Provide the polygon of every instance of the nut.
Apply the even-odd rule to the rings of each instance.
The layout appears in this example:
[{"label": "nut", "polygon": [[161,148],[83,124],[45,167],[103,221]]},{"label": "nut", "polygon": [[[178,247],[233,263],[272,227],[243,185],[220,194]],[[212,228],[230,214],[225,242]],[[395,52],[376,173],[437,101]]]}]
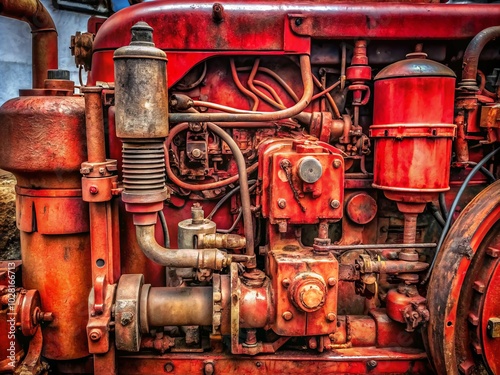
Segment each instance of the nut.
[{"label": "nut", "polygon": [[95,341],[96,341],[100,340],[101,336],[102,335],[100,330],[96,329],[93,329],[89,334],[89,336],[90,340]]},{"label": "nut", "polygon": [[335,159],[337,160],[334,160],[333,165],[333,167],[337,169],[338,168],[342,165],[342,163],[339,159]]}]

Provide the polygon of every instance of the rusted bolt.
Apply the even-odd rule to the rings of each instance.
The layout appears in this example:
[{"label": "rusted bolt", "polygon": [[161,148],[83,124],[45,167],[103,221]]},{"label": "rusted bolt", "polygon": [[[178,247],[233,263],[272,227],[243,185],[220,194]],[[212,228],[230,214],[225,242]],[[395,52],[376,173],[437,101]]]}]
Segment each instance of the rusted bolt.
[{"label": "rusted bolt", "polygon": [[286,278],[282,280],[282,286],[286,288],[288,288],[289,287],[291,282],[290,279]]},{"label": "rusted bolt", "polygon": [[279,198],[277,201],[278,207],[282,209],[286,208],[286,200],[283,198]]},{"label": "rusted bolt", "polygon": [[174,369],[174,367],[173,363],[169,362],[164,365],[164,370],[167,372],[172,372]]},{"label": "rusted bolt", "polygon": [[334,168],[339,168],[342,164],[340,160],[339,159],[335,159],[337,160],[334,160],[333,165]]},{"label": "rusted bolt", "polygon": [[329,286],[335,286],[337,282],[336,278],[332,277],[329,277],[327,281]]},{"label": "rusted bolt", "polygon": [[106,171],[107,170],[103,167],[100,167],[99,169],[99,173],[102,175],[104,175]]},{"label": "rusted bolt", "polygon": [[285,311],[282,315],[282,318],[287,321],[291,320],[293,318],[293,314],[289,311]]},{"label": "rusted bolt", "polygon": [[89,188],[89,190],[90,194],[94,195],[98,193],[98,187],[94,185],[91,185]]},{"label": "rusted bolt", "polygon": [[120,321],[123,326],[125,326],[132,322],[134,313],[130,312],[123,312]]},{"label": "rusted bolt", "polygon": [[331,322],[335,320],[336,318],[336,314],[332,312],[331,312],[326,315],[326,319]]},{"label": "rusted bolt", "polygon": [[330,206],[334,209],[336,209],[340,207],[340,202],[337,200],[335,199],[330,202]]},{"label": "rusted bolt", "polygon": [[89,334],[89,336],[90,340],[95,341],[99,341],[101,337],[101,331],[97,329],[93,329]]},{"label": "rusted bolt", "polygon": [[204,368],[204,375],[213,375],[215,371],[214,364],[211,362],[206,362]]},{"label": "rusted bolt", "polygon": [[203,154],[201,150],[197,148],[196,148],[191,151],[191,153],[192,157],[196,159],[197,159],[201,158]]},{"label": "rusted bolt", "polygon": [[262,365],[262,363],[258,361],[255,363],[256,367],[260,368]]},{"label": "rusted bolt", "polygon": [[51,322],[54,320],[54,316],[52,312],[45,312],[39,311],[37,312],[36,321],[39,322]]},{"label": "rusted bolt", "polygon": [[369,360],[366,365],[369,370],[374,369],[378,364],[376,360]]},{"label": "rusted bolt", "polygon": [[219,3],[214,3],[212,10],[213,10],[212,15],[214,22],[219,23],[223,21],[224,17],[224,7]]}]

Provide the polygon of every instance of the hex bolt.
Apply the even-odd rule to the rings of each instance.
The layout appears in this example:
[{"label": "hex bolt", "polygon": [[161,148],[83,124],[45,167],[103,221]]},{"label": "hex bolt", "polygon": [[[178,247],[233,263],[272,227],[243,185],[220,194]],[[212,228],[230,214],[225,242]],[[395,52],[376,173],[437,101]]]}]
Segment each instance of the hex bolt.
[{"label": "hex bolt", "polygon": [[107,170],[103,167],[100,167],[99,169],[99,173],[102,175],[104,175],[106,171]]},{"label": "hex bolt", "polygon": [[167,372],[172,372],[174,369],[174,367],[173,363],[169,362],[164,365],[164,370]]},{"label": "hex bolt", "polygon": [[288,288],[289,287],[291,282],[290,279],[286,278],[282,280],[282,286],[286,288]]},{"label": "hex bolt", "polygon": [[332,312],[331,312],[326,315],[326,319],[331,322],[333,322],[336,318],[336,314]]},{"label": "hex bolt", "polygon": [[99,192],[97,191],[99,191],[97,186],[93,185],[92,184],[89,188],[89,190],[90,194],[95,195]]},{"label": "hex bolt", "polygon": [[284,320],[288,321],[292,319],[293,317],[293,316],[292,312],[288,311],[284,311],[286,312],[283,312],[282,317]]},{"label": "hex bolt", "polygon": [[337,281],[336,278],[332,277],[329,277],[327,281],[329,286],[333,286],[332,287],[336,285]]},{"label": "hex bolt", "polygon": [[334,160],[333,165],[333,167],[337,169],[338,168],[342,165],[342,163],[339,159],[335,159],[337,160]]},{"label": "hex bolt", "polygon": [[339,200],[334,199],[330,202],[330,206],[334,209],[336,209],[340,207],[340,203]]},{"label": "hex bolt", "polygon": [[378,364],[376,360],[369,360],[366,365],[369,370],[374,369]]},{"label": "hex bolt", "polygon": [[99,341],[102,335],[100,330],[96,329],[92,329],[89,334],[89,336],[90,340],[95,341]]},{"label": "hex bolt", "polygon": [[286,208],[286,200],[283,198],[279,198],[277,201],[278,207],[282,209]]}]

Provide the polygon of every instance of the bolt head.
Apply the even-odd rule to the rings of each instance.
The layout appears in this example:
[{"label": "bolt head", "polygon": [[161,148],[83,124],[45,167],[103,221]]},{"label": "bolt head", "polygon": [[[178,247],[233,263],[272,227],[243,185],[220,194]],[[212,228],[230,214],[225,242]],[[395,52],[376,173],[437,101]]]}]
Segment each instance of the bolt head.
[{"label": "bolt head", "polygon": [[169,362],[165,364],[164,369],[167,372],[172,372],[174,369],[174,365],[170,362]]},{"label": "bolt head", "polygon": [[99,191],[97,186],[93,185],[89,187],[89,190],[90,194],[94,195],[98,193],[98,191]]},{"label": "bolt head", "polygon": [[277,201],[278,207],[282,209],[286,208],[286,200],[283,198],[279,198]]},{"label": "bolt head", "polygon": [[291,282],[290,279],[286,278],[282,280],[282,286],[286,288],[288,288],[289,287]]},{"label": "bolt head", "polygon": [[338,168],[342,165],[342,163],[339,159],[335,159],[337,160],[334,160],[333,165],[333,167],[337,169]]},{"label": "bolt head", "polygon": [[333,199],[330,203],[330,206],[334,209],[336,209],[340,207],[340,203],[339,200],[334,199],[334,201]]},{"label": "bolt head", "polygon": [[293,317],[293,316],[292,312],[288,311],[286,311],[282,314],[282,318],[287,321],[291,320]]},{"label": "bolt head", "polygon": [[326,317],[327,321],[333,322],[336,318],[336,314],[332,312],[331,312],[327,314]]},{"label": "bolt head", "polygon": [[329,277],[327,281],[329,286],[335,286],[337,282],[336,278],[332,277]]}]

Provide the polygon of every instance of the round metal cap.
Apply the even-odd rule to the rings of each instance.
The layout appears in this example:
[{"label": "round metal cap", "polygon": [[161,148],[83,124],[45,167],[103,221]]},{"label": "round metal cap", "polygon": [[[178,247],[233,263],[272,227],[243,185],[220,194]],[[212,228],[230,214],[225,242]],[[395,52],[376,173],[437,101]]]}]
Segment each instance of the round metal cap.
[{"label": "round metal cap", "polygon": [[299,161],[298,170],[298,175],[304,182],[309,183],[314,183],[318,181],[322,175],[322,171],[323,172],[321,163],[315,158],[311,156],[306,156]]},{"label": "round metal cap", "polygon": [[153,28],[145,22],[141,21],[131,27],[131,41],[130,45],[119,48],[114,53],[114,59],[130,58],[137,59],[152,59],[167,60],[165,52],[155,47],[153,40]]},{"label": "round metal cap", "polygon": [[47,71],[47,78],[49,79],[66,80],[70,80],[70,74],[69,70],[55,69],[51,69]]},{"label": "round metal cap", "polygon": [[456,74],[449,68],[444,65],[432,60],[428,60],[425,53],[416,52],[406,55],[407,59],[396,62],[386,67],[379,72],[374,79],[375,80],[406,77],[423,76],[456,77]]}]

